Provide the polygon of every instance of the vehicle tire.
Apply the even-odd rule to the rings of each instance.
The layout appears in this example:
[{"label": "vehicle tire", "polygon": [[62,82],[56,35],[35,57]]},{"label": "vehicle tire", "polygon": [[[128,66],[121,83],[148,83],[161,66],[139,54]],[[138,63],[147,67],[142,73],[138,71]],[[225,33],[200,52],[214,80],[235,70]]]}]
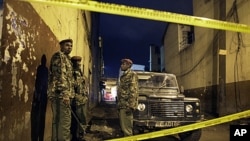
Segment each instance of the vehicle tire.
[{"label": "vehicle tire", "polygon": [[190,131],[182,133],[179,133],[180,140],[183,141],[199,141],[201,137],[201,131],[202,133],[201,129],[197,129],[197,130]]},{"label": "vehicle tire", "polygon": [[144,133],[144,130],[141,128],[134,128],[133,131],[134,136],[135,135]]}]

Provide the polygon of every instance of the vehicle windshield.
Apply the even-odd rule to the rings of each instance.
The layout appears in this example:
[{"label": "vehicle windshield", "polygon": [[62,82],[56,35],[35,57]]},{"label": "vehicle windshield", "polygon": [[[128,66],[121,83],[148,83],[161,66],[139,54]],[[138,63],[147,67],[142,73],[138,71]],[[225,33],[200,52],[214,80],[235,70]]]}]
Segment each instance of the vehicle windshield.
[{"label": "vehicle windshield", "polygon": [[174,75],[163,73],[150,73],[146,74],[138,74],[139,83],[139,87],[147,87],[160,88],[177,87],[178,87],[177,83],[176,78]]}]

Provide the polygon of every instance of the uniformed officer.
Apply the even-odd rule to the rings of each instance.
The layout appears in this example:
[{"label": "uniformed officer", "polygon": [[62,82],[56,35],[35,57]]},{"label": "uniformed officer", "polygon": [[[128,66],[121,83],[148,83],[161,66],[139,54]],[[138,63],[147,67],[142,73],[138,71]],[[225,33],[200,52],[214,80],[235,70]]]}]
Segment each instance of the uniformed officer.
[{"label": "uniformed officer", "polygon": [[[85,129],[87,125],[86,118],[87,110],[88,92],[85,77],[84,77],[82,72],[81,69],[81,62],[82,58],[79,56],[73,56],[71,59],[73,66],[73,74],[75,81],[75,87],[74,85],[75,95],[76,93],[74,100],[73,98],[72,106],[73,112],[77,113],[76,114],[76,117],[72,117],[72,140],[82,140],[84,135]],[[77,122],[79,121],[80,123]],[[78,119],[75,119],[76,118]]]},{"label": "uniformed officer", "polygon": [[132,60],[128,59],[122,59],[121,62],[121,71],[123,71],[123,73],[120,77],[120,82],[118,88],[117,99],[118,97],[117,101],[119,113],[120,125],[122,130],[124,134],[124,136],[129,136],[133,135],[133,111],[137,108],[138,102],[138,78],[137,74],[133,71],[131,69],[132,64],[133,64]]},{"label": "uniformed officer", "polygon": [[50,61],[50,72],[48,88],[48,98],[51,102],[52,106],[53,117],[52,122],[52,141],[70,141],[70,136],[71,116],[71,112],[70,107],[71,101],[74,97],[74,90],[73,83],[74,85],[73,69],[69,54],[71,53],[72,49],[73,40],[71,39],[66,39],[59,42],[60,46],[60,51],[54,53]]}]

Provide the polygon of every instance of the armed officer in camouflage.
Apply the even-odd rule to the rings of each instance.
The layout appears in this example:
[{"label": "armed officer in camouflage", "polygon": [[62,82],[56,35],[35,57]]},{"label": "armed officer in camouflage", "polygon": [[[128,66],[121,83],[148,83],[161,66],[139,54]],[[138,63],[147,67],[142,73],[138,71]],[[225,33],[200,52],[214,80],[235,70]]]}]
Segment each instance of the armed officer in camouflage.
[{"label": "armed officer in camouflage", "polygon": [[[72,117],[72,128],[71,126],[72,134],[72,141],[77,140],[82,140],[84,135],[85,130],[87,126],[86,123],[87,125],[86,117],[87,111],[88,93],[86,81],[84,76],[81,70],[81,59],[83,59],[79,56],[73,56],[71,59],[71,60],[73,64],[73,74],[75,81],[75,87],[74,85],[75,94],[76,94],[74,99],[73,100],[72,104],[72,108],[76,115],[76,117]],[[77,122],[79,121],[80,123]]]},{"label": "armed officer in camouflage", "polygon": [[132,60],[128,59],[122,59],[121,62],[121,71],[123,71],[123,73],[120,77],[117,96],[117,101],[119,113],[120,125],[123,132],[124,136],[129,136],[133,135],[133,113],[136,108],[137,108],[138,102],[138,78],[137,74],[133,71],[131,69],[132,64],[133,64]]},{"label": "armed officer in camouflage", "polygon": [[57,52],[52,56],[50,64],[50,72],[48,88],[48,98],[51,102],[52,106],[53,119],[52,120],[52,141],[70,141],[70,136],[71,116],[71,112],[70,107],[71,101],[74,97],[74,84],[73,69],[69,54],[70,54],[72,50],[72,46],[73,42],[72,39],[66,39],[59,42],[60,46],[60,51]]}]

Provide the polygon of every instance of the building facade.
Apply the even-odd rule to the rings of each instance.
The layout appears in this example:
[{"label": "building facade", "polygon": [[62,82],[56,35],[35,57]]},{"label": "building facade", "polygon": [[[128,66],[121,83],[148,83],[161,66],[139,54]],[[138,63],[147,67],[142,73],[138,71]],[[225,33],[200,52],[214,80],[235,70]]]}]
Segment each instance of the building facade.
[{"label": "building facade", "polygon": [[[185,89],[185,95],[199,97],[202,101],[203,112],[211,113],[218,116],[239,112],[250,108],[250,102],[249,104],[250,97],[248,93],[250,82],[250,77],[249,73],[250,69],[249,60],[249,41],[250,34],[244,33],[240,33],[229,31],[212,29],[210,28],[196,27],[171,23],[170,24],[164,35],[165,67],[167,72],[175,73],[178,76],[179,82]],[[235,1],[233,0],[193,0],[193,15],[195,16],[208,18],[243,24],[250,25],[249,12],[250,1],[240,0]]]},{"label": "building facade", "polygon": [[[88,79],[90,103],[94,104],[98,101],[97,97],[93,91],[93,77],[98,78],[98,74],[100,71],[98,61],[94,62],[92,54],[95,54],[94,58],[98,58],[98,40],[94,39],[99,35],[91,31],[98,32],[97,29],[93,30],[93,23],[92,19],[98,19],[96,15],[84,10],[58,6],[9,0],[4,0],[2,7],[3,11],[2,18],[2,33],[0,53],[0,136],[0,141],[16,141],[31,140],[31,112],[35,89],[35,85],[38,68],[43,60],[44,65],[44,69],[48,69],[51,57],[55,52],[59,50],[59,41],[68,38],[73,39],[73,49],[70,55],[72,56],[77,55],[82,57],[82,69],[84,76]],[[50,140],[51,132],[51,123],[52,119],[50,102],[47,103],[44,140]],[[45,76],[43,80],[47,80]]]}]

